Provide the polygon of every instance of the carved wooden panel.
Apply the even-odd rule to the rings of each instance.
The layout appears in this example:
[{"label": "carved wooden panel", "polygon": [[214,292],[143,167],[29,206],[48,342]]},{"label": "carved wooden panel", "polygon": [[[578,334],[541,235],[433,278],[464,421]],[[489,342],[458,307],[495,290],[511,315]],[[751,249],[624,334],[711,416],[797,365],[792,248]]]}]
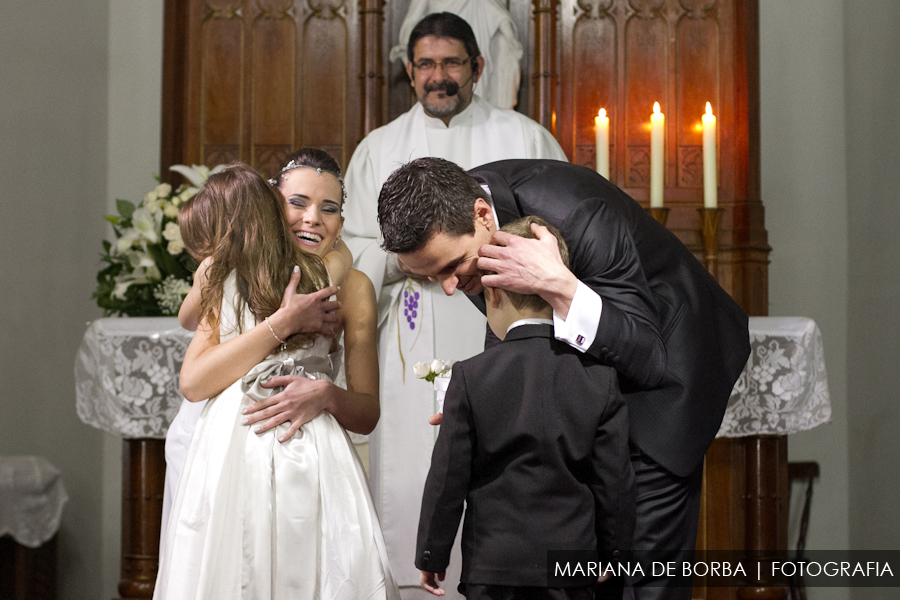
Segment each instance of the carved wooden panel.
[{"label": "carved wooden panel", "polygon": [[[545,127],[554,128],[566,154],[576,163],[593,167],[595,158],[594,119],[599,108],[605,108],[610,118],[610,178],[636,200],[646,203],[649,198],[649,118],[655,101],[666,116],[665,205],[671,209],[667,225],[699,258],[701,249],[698,207],[702,206],[702,116],[707,100],[717,116],[719,205],[725,209],[719,233],[718,280],[752,315],[766,314],[766,277],[768,248],[759,193],[758,68],[758,0],[533,0],[535,25],[553,15],[558,15],[558,112],[533,114]],[[536,61],[554,61],[543,47],[535,46]],[[545,92],[534,89],[536,99]],[[552,108],[552,102],[540,100]]]},{"label": "carved wooden panel", "polygon": [[[363,137],[362,80],[364,58],[360,48],[359,3],[353,0],[167,0],[165,20],[164,96],[162,170],[165,177],[169,165],[177,163],[214,165],[239,160],[247,163],[270,175],[287,151],[305,145],[324,148],[345,165],[359,140]],[[378,12],[379,3],[371,1],[368,12]]]}]

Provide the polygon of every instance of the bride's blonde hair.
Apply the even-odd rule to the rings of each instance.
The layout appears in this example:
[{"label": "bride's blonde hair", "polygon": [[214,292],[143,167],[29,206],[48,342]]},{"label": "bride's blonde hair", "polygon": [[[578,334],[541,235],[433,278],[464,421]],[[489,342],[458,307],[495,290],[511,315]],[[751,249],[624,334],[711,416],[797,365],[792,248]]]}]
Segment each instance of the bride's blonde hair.
[{"label": "bride's blonde hair", "polygon": [[[209,248],[211,240],[215,240],[211,249],[212,263],[207,272],[207,283],[201,291],[200,316],[211,327],[219,327],[219,312],[223,299],[224,284],[232,271],[236,272],[238,294],[259,323],[279,308],[294,265],[301,267],[301,279],[296,291],[301,294],[312,293],[328,285],[328,274],[320,257],[298,249],[285,216],[285,201],[279,191],[268,184],[249,166],[237,163],[216,174],[211,175],[201,190],[183,207],[179,215],[179,222],[186,249]],[[300,333],[287,338],[287,350],[310,347],[318,335],[313,333]],[[241,333],[241,319],[237,319],[237,332]]]}]

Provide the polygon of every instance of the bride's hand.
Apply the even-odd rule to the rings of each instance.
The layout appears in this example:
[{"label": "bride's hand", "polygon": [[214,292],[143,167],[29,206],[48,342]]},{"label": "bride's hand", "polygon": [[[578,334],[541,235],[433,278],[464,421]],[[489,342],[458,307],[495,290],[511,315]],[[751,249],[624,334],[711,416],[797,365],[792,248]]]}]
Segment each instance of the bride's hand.
[{"label": "bride's hand", "polygon": [[329,300],[331,296],[337,293],[338,287],[331,286],[309,294],[298,294],[296,290],[300,280],[301,274],[299,267],[295,267],[282,299],[281,307],[268,318],[281,339],[285,339],[296,333],[320,333],[329,337],[334,336],[334,327],[338,322],[337,311],[341,306],[340,302]]},{"label": "bride's hand", "polygon": [[284,390],[264,400],[259,401],[246,408],[243,424],[253,427],[254,432],[260,434],[290,420],[290,425],[286,432],[279,436],[279,441],[283,442],[291,438],[301,426],[314,418],[322,411],[328,409],[329,389],[333,384],[325,380],[314,380],[297,376],[276,376],[260,384],[263,388],[271,388],[284,386]]}]

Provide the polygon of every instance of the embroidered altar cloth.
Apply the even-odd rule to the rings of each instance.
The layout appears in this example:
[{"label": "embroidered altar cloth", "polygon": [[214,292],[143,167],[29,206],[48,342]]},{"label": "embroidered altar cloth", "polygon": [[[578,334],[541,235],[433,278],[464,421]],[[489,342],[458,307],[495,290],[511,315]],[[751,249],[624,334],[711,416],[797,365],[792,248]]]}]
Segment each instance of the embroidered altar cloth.
[{"label": "embroidered altar cloth", "polygon": [[131,318],[100,318],[89,325],[77,354],[75,366],[77,413],[84,423],[125,438],[164,438],[170,423],[177,413],[183,399],[179,387],[179,374],[184,355],[193,333],[181,328],[176,317],[151,317]]},{"label": "embroidered altar cloth", "polygon": [[51,539],[59,529],[63,508],[68,499],[60,471],[44,458],[35,456],[0,456],[0,536],[9,534],[21,545],[31,548],[37,548]]},{"label": "embroidered altar cloth", "polygon": [[751,317],[749,321],[751,352],[748,362],[733,389],[725,415],[717,437],[737,437],[759,435],[787,435],[810,429],[831,420],[831,408],[821,333],[813,320],[801,317]]},{"label": "embroidered altar cloth", "polygon": [[[103,318],[90,324],[77,354],[75,370],[78,415],[84,423],[126,438],[163,438],[182,401],[178,385],[178,377],[186,348],[193,334],[181,328],[175,318]],[[718,437],[738,437],[756,435],[786,435],[810,429],[830,421],[831,409],[821,332],[813,320],[801,317],[751,317],[749,322],[751,353],[748,363],[734,387]]]}]

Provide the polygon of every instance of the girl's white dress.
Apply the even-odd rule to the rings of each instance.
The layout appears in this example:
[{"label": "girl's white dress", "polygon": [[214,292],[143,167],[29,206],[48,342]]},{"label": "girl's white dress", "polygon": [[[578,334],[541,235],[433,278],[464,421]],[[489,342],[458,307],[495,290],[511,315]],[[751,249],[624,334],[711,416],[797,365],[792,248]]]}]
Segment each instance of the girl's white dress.
[{"label": "girl's white dress", "polygon": [[[276,439],[287,429],[287,424],[258,435],[242,424],[244,408],[281,390],[262,388],[259,384],[272,376],[293,374],[315,379],[331,379],[336,368],[328,354],[329,339],[320,337],[312,348],[270,356],[216,397],[209,400],[197,425],[173,505],[153,599],[188,600],[327,600],[400,599],[387,561],[382,534],[362,466],[345,430],[330,413],[322,412],[283,444]],[[233,336],[233,324],[241,317],[246,331],[256,323],[251,313],[239,299],[233,274],[226,282],[221,317],[222,343]]]}]

